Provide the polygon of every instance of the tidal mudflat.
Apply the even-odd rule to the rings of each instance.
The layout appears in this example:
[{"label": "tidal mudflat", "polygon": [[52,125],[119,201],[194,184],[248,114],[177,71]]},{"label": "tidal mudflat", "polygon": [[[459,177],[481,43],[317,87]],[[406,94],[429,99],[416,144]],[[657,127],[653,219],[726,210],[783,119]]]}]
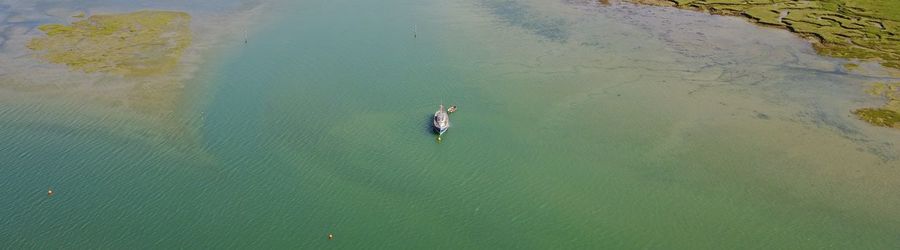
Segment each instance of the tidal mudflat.
[{"label": "tidal mudflat", "polygon": [[[811,41],[813,46],[819,54],[835,57],[876,62],[888,68],[892,75],[896,76],[900,75],[900,2],[890,1],[846,0],[824,1],[745,1],[741,0],[721,1],[687,0],[635,0],[630,2],[660,6],[669,6],[723,15],[742,16],[762,25],[787,29]],[[876,126],[900,128],[900,111],[894,103],[890,88],[887,94],[883,95],[886,105],[874,108],[861,108],[851,112],[859,118]],[[856,61],[850,61],[843,66],[849,70],[859,69]]]}]

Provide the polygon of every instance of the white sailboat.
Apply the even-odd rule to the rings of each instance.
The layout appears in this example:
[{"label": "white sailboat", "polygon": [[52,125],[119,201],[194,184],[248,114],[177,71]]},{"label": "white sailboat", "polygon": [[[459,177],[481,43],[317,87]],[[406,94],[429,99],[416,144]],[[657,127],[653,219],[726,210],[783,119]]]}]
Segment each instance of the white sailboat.
[{"label": "white sailboat", "polygon": [[441,135],[446,132],[450,125],[449,116],[444,107],[443,104],[441,104],[438,111],[435,112],[433,119],[433,125],[435,132]]}]

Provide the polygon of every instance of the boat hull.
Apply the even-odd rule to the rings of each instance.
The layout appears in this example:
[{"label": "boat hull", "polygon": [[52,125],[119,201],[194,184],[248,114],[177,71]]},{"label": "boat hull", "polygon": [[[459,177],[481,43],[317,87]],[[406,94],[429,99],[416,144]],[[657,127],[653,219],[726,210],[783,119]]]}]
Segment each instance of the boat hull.
[{"label": "boat hull", "polygon": [[439,109],[434,115],[433,120],[433,125],[434,131],[440,135],[446,132],[449,127],[449,123],[450,123],[448,114],[445,110],[442,104]]},{"label": "boat hull", "polygon": [[444,127],[445,128],[441,128],[434,126],[436,127],[433,127],[434,132],[440,135],[441,135],[446,132],[448,128]]}]

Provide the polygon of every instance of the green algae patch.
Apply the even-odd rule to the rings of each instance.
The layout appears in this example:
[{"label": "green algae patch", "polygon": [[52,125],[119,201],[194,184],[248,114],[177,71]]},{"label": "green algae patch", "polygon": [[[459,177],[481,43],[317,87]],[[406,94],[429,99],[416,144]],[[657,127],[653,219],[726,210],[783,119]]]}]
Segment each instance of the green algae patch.
[{"label": "green algae patch", "polygon": [[870,95],[883,98],[887,101],[884,106],[877,108],[864,108],[855,110],[852,113],[862,120],[877,126],[887,127],[900,128],[900,82],[895,83],[875,83],[868,89],[865,91]]},{"label": "green algae patch", "polygon": [[857,115],[860,119],[869,123],[877,126],[897,128],[900,127],[900,113],[892,110],[881,108],[864,108],[853,111],[853,114]]},{"label": "green algae patch", "polygon": [[139,11],[130,13],[96,15],[74,22],[70,25],[56,24],[48,24],[37,27],[47,35],[33,39],[26,45],[30,49],[36,51],[36,56],[52,63],[64,64],[73,69],[89,73],[99,72],[130,76],[147,76],[167,73],[175,69],[185,48],[190,44],[192,39],[189,25],[191,18],[187,13],[170,11]]},{"label": "green algae patch", "polygon": [[701,11],[722,15],[744,16],[760,24],[784,28],[801,35],[814,41],[813,45],[818,53],[828,56],[851,59],[874,60],[880,62],[883,66],[900,69],[900,1],[864,0],[832,0],[810,1],[786,0],[629,0],[635,3],[668,6]]}]

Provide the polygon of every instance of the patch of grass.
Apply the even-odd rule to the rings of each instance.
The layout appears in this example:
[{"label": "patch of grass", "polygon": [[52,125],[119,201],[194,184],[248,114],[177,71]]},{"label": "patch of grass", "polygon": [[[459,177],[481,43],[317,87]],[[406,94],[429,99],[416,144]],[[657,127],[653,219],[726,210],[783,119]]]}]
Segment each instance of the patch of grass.
[{"label": "patch of grass", "polygon": [[37,56],[52,63],[66,64],[70,68],[90,73],[97,72],[111,73],[129,76],[141,76],[154,75],[169,72],[175,68],[184,50],[191,42],[191,33],[189,28],[190,16],[185,12],[162,11],[140,11],[130,13],[102,15],[94,15],[69,25],[57,24],[40,25],[38,29],[46,33],[46,36],[32,39],[27,45],[28,48],[38,52]]},{"label": "patch of grass", "polygon": [[771,25],[782,26],[786,25],[781,21],[781,13],[776,9],[770,8],[766,6],[760,7],[754,7],[745,9],[743,13],[744,15],[753,19],[760,23]]},{"label": "patch of grass", "polygon": [[860,16],[865,16],[877,19],[900,21],[900,1],[892,0],[844,0],[843,2],[847,7],[849,12],[852,12]]}]

